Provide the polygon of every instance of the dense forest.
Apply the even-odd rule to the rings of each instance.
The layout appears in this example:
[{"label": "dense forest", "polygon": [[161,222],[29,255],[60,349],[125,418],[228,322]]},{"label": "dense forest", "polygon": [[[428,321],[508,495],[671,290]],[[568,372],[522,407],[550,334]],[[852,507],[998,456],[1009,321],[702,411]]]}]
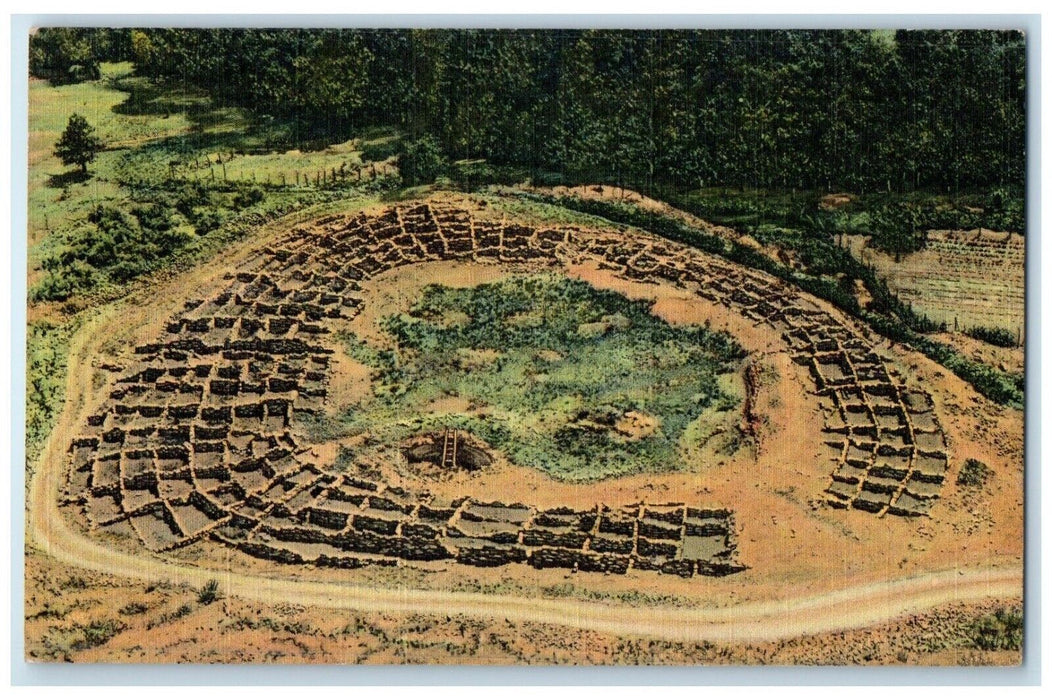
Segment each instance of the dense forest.
[{"label": "dense forest", "polygon": [[99,61],[132,60],[138,73],[159,83],[203,89],[220,104],[239,106],[286,126],[290,143],[352,136],[371,126],[397,127],[412,141],[432,140],[450,160],[483,158],[495,165],[526,167],[538,180],[621,183],[645,190],[712,186],[900,192],[921,189],[949,192],[1023,185],[1025,170],[1025,39],[1021,33],[994,31],[864,31],[356,30],[122,30],[50,29],[34,34],[29,69],[38,76],[71,81],[97,76]]}]

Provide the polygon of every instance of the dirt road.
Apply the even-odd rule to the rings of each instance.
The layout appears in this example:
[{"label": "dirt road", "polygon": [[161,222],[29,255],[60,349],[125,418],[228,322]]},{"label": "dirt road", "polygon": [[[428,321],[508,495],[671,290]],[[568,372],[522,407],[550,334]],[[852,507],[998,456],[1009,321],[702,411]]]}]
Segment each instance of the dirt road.
[{"label": "dirt road", "polygon": [[268,603],[286,602],[362,611],[459,614],[563,625],[618,634],[633,634],[688,641],[765,641],[867,626],[950,602],[1017,596],[1022,594],[1022,574],[1017,571],[993,568],[944,571],[906,579],[857,586],[830,593],[713,609],[642,608],[613,604],[404,589],[379,589],[347,584],[294,581],[179,565],[151,555],[136,556],[112,550],[74,531],[59,511],[57,495],[64,464],[61,447],[68,438],[63,427],[73,425],[90,404],[90,359],[109,335],[101,330],[111,320],[102,315],[80,332],[71,350],[66,411],[77,415],[64,415],[47,446],[30,491],[29,538],[51,556],[72,565],[123,577],[201,585],[210,579],[218,579],[225,594]]},{"label": "dirt road", "polygon": [[[857,585],[833,592],[705,609],[638,607],[603,602],[543,599],[428,590],[371,588],[353,584],[292,580],[178,564],[147,553],[133,555],[115,550],[74,530],[59,511],[58,496],[72,426],[81,425],[98,400],[92,361],[103,355],[104,343],[129,340],[129,330],[158,323],[177,308],[189,281],[185,277],[171,283],[172,288],[152,291],[150,304],[131,301],[99,312],[81,328],[71,343],[66,406],[40,458],[28,498],[27,537],[49,555],[71,565],[123,577],[201,585],[212,578],[219,581],[223,594],[268,603],[289,602],[335,609],[476,616],[562,625],[616,634],[641,635],[683,641],[766,641],[868,626],[947,603],[1022,595],[1022,573],[1017,567],[946,570],[898,580]],[[201,283],[248,250],[248,245],[194,271],[193,277]]]}]

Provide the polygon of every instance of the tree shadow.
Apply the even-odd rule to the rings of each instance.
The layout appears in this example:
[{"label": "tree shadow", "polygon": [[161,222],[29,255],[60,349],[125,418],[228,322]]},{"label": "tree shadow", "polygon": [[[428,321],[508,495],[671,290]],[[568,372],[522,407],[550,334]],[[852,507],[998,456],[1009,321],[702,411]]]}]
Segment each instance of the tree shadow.
[{"label": "tree shadow", "polygon": [[113,106],[112,111],[118,114],[129,116],[168,116],[172,114],[185,112],[189,116],[206,114],[212,110],[211,99],[202,93],[196,94],[191,91],[173,86],[158,86],[145,77],[125,75],[111,81],[114,89],[127,93],[128,97],[124,101]]},{"label": "tree shadow", "polygon": [[[313,119],[297,114],[278,115],[258,114],[242,105],[218,103],[204,91],[171,84],[159,85],[144,77],[131,75],[113,79],[113,88],[129,94],[125,100],[111,108],[114,113],[130,116],[170,116],[182,113],[191,124],[190,141],[193,147],[212,145],[242,152],[266,152],[277,150],[297,149],[306,152],[323,150],[332,144],[350,138],[350,125],[327,116]],[[229,122],[234,111],[240,111],[238,117],[244,123],[236,133],[210,134],[206,132]]]},{"label": "tree shadow", "polygon": [[72,185],[84,182],[91,178],[91,173],[82,171],[79,168],[72,170],[57,174],[48,175],[47,186],[51,188],[62,189]]}]

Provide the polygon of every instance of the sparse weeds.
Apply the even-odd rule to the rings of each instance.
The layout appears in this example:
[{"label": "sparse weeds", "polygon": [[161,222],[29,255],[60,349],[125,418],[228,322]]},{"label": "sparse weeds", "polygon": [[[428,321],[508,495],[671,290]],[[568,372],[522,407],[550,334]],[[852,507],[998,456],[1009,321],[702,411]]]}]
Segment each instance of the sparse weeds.
[{"label": "sparse weeds", "polygon": [[104,618],[92,620],[86,624],[77,623],[67,627],[52,627],[42,641],[42,645],[47,658],[60,659],[66,661],[72,661],[72,653],[102,646],[126,628],[124,624],[118,620]]},{"label": "sparse weeds", "polygon": [[199,604],[208,605],[220,599],[219,588],[219,583],[216,579],[211,579],[204,585],[198,593],[197,600]]},{"label": "sparse weeds", "polygon": [[149,606],[141,602],[131,602],[119,609],[119,614],[126,616],[132,616],[145,613],[149,608]]},{"label": "sparse weeds", "polygon": [[185,617],[191,613],[194,609],[188,603],[184,603],[173,611],[163,613],[160,617],[155,620],[150,621],[147,625],[147,629],[151,629],[155,627],[170,623]]}]

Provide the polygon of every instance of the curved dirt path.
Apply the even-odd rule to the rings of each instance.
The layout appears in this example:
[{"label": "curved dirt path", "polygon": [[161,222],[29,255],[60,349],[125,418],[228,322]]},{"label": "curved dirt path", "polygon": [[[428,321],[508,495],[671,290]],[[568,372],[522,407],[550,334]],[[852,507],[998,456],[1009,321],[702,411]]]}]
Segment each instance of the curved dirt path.
[{"label": "curved dirt path", "polygon": [[346,584],[282,580],[218,570],[199,569],[113,551],[69,530],[56,505],[48,508],[46,489],[36,488],[33,500],[32,535],[51,556],[66,562],[116,576],[169,581],[199,586],[209,579],[218,579],[225,594],[267,603],[288,602],[330,608],[369,612],[465,615],[568,626],[616,634],[639,635],[686,641],[760,642],[869,626],[948,603],[1020,595],[1022,588],[1022,574],[993,568],[936,572],[919,577],[857,586],[824,594],[711,609],[641,608],[633,606],[408,589],[378,589]]},{"label": "curved dirt path", "polygon": [[[427,590],[375,588],[352,584],[292,580],[177,564],[154,555],[137,555],[116,551],[75,531],[59,511],[58,496],[70,427],[81,423],[94,404],[92,358],[123,329],[136,326],[135,320],[166,318],[167,314],[131,301],[102,311],[79,330],[70,345],[66,405],[42,453],[28,495],[27,537],[51,557],[72,565],[122,577],[199,585],[216,578],[224,594],[266,603],[290,602],[327,608],[373,612],[462,615],[559,625],[623,635],[639,635],[685,641],[759,642],[865,627],[949,603],[1023,595],[1022,571],[993,567],[946,570],[897,580],[856,585],[831,592],[707,609],[653,607]],[[201,267],[193,276],[205,280],[221,266],[216,262]],[[173,305],[173,290],[157,290],[152,297]],[[249,247],[236,246],[241,249],[221,261],[224,268]],[[252,248],[261,244],[257,237]]]}]

